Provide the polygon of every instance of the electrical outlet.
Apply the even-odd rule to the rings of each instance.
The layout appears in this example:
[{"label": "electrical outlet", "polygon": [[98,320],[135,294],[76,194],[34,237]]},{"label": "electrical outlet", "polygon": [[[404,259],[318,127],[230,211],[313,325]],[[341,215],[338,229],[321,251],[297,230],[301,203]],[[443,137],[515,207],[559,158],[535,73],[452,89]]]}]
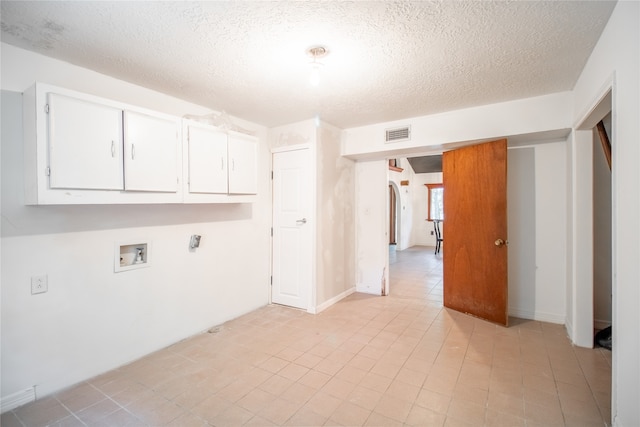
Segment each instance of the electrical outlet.
[{"label": "electrical outlet", "polygon": [[31,295],[37,294],[44,293],[48,291],[48,279],[47,275],[42,275],[38,276],[31,276]]}]

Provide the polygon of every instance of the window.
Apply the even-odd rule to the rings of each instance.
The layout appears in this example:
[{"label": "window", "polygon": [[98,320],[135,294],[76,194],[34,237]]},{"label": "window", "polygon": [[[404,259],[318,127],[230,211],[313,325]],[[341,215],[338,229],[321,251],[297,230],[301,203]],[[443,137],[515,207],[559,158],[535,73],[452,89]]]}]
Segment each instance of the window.
[{"label": "window", "polygon": [[436,220],[444,220],[443,203],[443,199],[444,191],[443,184],[424,184],[428,189],[428,215],[427,220],[431,221]]}]

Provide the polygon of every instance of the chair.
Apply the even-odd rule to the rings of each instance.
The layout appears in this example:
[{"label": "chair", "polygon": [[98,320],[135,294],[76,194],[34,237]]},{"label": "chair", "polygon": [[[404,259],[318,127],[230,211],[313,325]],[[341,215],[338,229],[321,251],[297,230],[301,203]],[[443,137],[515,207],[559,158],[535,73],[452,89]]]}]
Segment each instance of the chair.
[{"label": "chair", "polygon": [[439,254],[443,240],[440,229],[440,224],[441,220],[435,220],[433,221],[434,225],[434,229],[436,240],[435,254]]}]

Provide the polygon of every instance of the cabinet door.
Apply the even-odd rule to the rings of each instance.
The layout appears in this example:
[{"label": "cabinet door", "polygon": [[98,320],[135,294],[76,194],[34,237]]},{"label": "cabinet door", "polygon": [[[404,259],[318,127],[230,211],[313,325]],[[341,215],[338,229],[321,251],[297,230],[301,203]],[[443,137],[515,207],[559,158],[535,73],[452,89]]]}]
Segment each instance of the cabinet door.
[{"label": "cabinet door", "polygon": [[230,133],[228,143],[229,171],[229,194],[257,194],[257,140],[252,136],[234,133]]},{"label": "cabinet door", "polygon": [[53,93],[48,93],[49,112],[48,117],[48,142],[50,177],[49,188],[123,190],[122,110]]},{"label": "cabinet door", "polygon": [[158,117],[130,111],[124,111],[124,138],[125,190],[136,191],[178,192],[178,149],[179,145],[178,132],[178,122],[164,117]]},{"label": "cabinet door", "polygon": [[195,126],[189,126],[188,131],[188,175],[189,179],[188,186],[190,193],[219,193],[226,194],[228,190],[227,165],[227,137],[226,133],[212,129]]}]

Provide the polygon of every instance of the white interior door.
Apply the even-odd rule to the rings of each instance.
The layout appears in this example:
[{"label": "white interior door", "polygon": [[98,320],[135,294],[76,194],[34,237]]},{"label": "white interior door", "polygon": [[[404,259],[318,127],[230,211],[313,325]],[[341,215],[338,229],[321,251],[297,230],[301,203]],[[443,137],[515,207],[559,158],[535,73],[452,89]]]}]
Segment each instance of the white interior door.
[{"label": "white interior door", "polygon": [[273,153],[273,235],[272,302],[303,309],[308,309],[312,283],[311,259],[312,255],[312,234],[311,201],[312,190],[309,169],[309,149],[300,149],[292,151]]}]

